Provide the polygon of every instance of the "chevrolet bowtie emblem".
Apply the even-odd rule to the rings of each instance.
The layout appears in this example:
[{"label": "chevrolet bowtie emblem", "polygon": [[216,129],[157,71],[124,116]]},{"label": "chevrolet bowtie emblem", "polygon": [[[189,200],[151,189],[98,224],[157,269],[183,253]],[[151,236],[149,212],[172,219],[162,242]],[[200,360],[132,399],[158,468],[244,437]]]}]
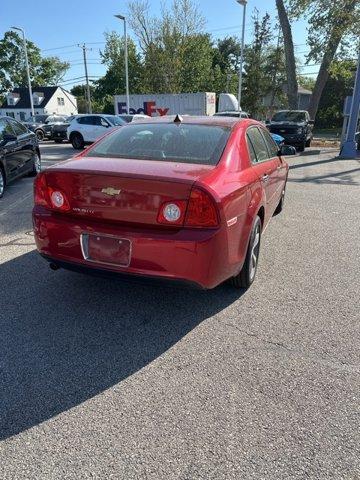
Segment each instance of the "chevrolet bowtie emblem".
[{"label": "chevrolet bowtie emblem", "polygon": [[121,191],[121,189],[115,189],[112,187],[106,187],[101,190],[101,192],[107,195],[114,196],[114,195],[118,195]]}]

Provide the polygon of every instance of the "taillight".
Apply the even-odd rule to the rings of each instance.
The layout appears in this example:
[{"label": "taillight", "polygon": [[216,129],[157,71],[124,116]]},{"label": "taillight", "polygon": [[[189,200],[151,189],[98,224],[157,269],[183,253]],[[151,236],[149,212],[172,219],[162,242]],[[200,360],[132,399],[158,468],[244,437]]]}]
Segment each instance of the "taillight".
[{"label": "taillight", "polygon": [[65,196],[60,190],[56,189],[49,188],[49,194],[52,207],[57,210],[62,211],[66,211],[70,210],[70,206]]},{"label": "taillight", "polygon": [[217,208],[212,198],[209,194],[202,190],[197,188],[193,188],[191,192],[189,201],[185,221],[185,226],[194,227],[217,227],[219,223]]},{"label": "taillight", "polygon": [[157,220],[159,223],[171,225],[181,225],[183,224],[186,211],[187,202],[183,200],[172,201],[166,202],[162,204],[159,211]]},{"label": "taillight", "polygon": [[58,189],[48,187],[46,180],[46,176],[43,174],[39,174],[36,178],[34,182],[34,201],[35,205],[39,205],[59,211],[66,211],[70,210],[70,206],[65,194]]},{"label": "taillight", "polygon": [[34,181],[34,201],[35,205],[39,205],[49,207],[49,199],[47,186],[46,182],[45,175],[40,173],[41,174],[38,174]]},{"label": "taillight", "polygon": [[160,208],[157,219],[158,223],[170,225],[182,225],[194,228],[210,228],[217,227],[219,223],[217,208],[213,199],[208,193],[198,188],[191,189],[190,197],[188,201],[182,200],[175,200],[163,203]]}]

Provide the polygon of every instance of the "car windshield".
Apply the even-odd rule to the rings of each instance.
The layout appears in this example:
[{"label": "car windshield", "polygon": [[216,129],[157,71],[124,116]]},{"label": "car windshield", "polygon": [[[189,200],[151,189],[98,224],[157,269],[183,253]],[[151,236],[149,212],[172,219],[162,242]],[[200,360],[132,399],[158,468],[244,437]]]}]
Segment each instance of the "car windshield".
[{"label": "car windshield", "polygon": [[216,165],[219,160],[224,149],[230,133],[230,128],[225,127],[189,124],[183,124],[179,125],[174,123],[168,124],[159,123],[149,124],[136,124],[132,123],[110,135],[106,137],[86,154],[90,157],[100,157],[123,158],[185,163]]},{"label": "car windshield", "polygon": [[34,115],[36,116],[32,116],[27,119],[26,122],[31,123],[45,123],[45,122],[48,117],[48,115]]},{"label": "car windshield", "polygon": [[125,124],[128,122],[126,122],[122,119],[116,116],[107,116],[105,117],[112,125],[116,126],[120,126]]},{"label": "car windshield", "polygon": [[277,122],[286,121],[297,122],[301,122],[306,120],[305,112],[289,111],[281,111],[283,112],[278,112],[273,116],[272,121]]}]

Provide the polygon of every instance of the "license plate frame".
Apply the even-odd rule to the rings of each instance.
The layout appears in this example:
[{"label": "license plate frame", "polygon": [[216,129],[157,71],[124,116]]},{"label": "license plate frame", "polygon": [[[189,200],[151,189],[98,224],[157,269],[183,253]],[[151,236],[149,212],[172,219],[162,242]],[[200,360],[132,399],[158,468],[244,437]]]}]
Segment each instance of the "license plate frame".
[{"label": "license plate frame", "polygon": [[[128,239],[114,235],[93,232],[89,233],[82,233],[80,236],[80,244],[83,257],[86,261],[96,264],[106,265],[114,267],[120,267],[125,268],[130,265],[132,253],[132,242]],[[114,249],[118,245],[125,250],[124,257],[125,257],[124,261],[110,261],[106,257],[100,258],[96,258],[96,247],[93,246],[99,242],[103,244],[103,249],[107,246]],[[93,257],[95,252],[95,258]]]}]

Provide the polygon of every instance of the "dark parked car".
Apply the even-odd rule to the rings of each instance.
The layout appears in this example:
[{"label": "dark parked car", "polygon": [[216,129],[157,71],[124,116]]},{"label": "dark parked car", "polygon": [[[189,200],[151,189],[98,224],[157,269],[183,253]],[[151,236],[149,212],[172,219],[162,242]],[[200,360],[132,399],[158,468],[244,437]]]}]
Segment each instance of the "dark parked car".
[{"label": "dark parked car", "polygon": [[34,176],[41,171],[41,160],[37,137],[34,133],[29,130],[22,124],[11,118],[0,116],[0,198],[3,196],[5,187],[9,183],[19,177],[28,174]]},{"label": "dark parked car", "polygon": [[69,126],[71,122],[76,116],[77,115],[73,115],[69,117],[64,121],[59,123],[55,123],[52,128],[52,134],[51,139],[55,141],[55,143],[61,143],[65,140],[67,140],[67,129]]},{"label": "dark parked car", "polygon": [[284,137],[285,144],[295,146],[300,151],[304,151],[306,147],[310,146],[313,136],[312,130],[314,122],[310,119],[309,112],[301,110],[283,110],[275,113],[271,120],[266,122],[268,128],[270,132]]},{"label": "dark parked car", "polygon": [[58,123],[62,123],[66,121],[68,117],[67,116],[53,115],[36,115],[33,117],[31,117],[24,122],[25,126],[35,133],[39,141],[46,139],[44,138],[50,139],[52,136],[52,129],[54,125]]},{"label": "dark parked car", "polygon": [[357,132],[355,136],[355,138],[357,149],[358,150],[360,151],[360,132]]}]

